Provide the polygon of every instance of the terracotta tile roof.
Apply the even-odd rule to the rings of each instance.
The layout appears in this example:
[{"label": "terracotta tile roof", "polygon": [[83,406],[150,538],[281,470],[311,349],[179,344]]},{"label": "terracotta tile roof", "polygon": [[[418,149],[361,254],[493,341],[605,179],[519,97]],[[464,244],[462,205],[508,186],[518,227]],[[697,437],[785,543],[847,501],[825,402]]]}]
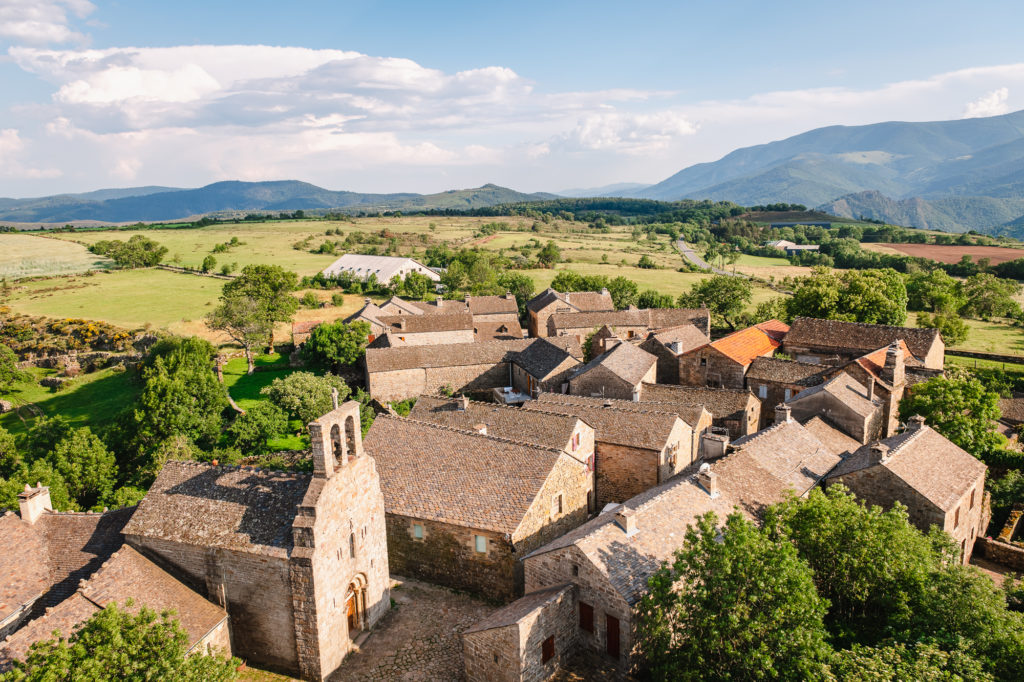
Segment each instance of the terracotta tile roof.
[{"label": "terracotta tile roof", "polygon": [[818,415],[803,422],[804,428],[813,435],[834,454],[844,457],[860,448],[862,444],[833,426]]},{"label": "terracotta tile roof", "polygon": [[[982,462],[957,446],[927,425],[916,429],[911,429],[879,441],[889,447],[888,458],[880,464],[905,482],[913,489],[944,511],[948,511],[956,505],[964,494],[984,476],[987,468]],[[865,445],[842,461],[829,476],[830,480],[849,473],[874,466],[871,462],[871,445]]]},{"label": "terracotta tile roof", "polygon": [[675,406],[704,406],[717,419],[740,418],[756,398],[747,390],[718,388],[681,386],[644,383],[640,397],[641,403],[658,403]]},{"label": "terracotta tile roof", "polygon": [[520,409],[528,411],[538,411],[577,417],[594,428],[596,441],[630,447],[660,451],[665,447],[679,416],[671,411],[641,411],[637,409],[623,409],[619,407],[624,401],[607,401],[611,406],[606,407],[603,399],[590,399],[554,393],[541,393],[536,400],[526,402]]},{"label": "terracotta tile roof", "polygon": [[999,399],[999,407],[1002,414],[1002,420],[1013,424],[1024,423],[1024,398]]},{"label": "terracotta tile roof", "polygon": [[692,324],[684,324],[653,331],[648,335],[647,340],[653,340],[671,350],[671,344],[679,343],[679,352],[672,351],[678,355],[710,343],[709,337]]},{"label": "terracotta tile roof", "polygon": [[471,400],[465,410],[459,409],[460,400],[433,396],[420,396],[409,415],[410,419],[444,425],[464,430],[474,430],[477,423],[486,425],[488,435],[525,442],[547,448],[562,449],[568,447],[579,420],[575,417],[527,410]]},{"label": "terracotta tile roof", "polygon": [[826,393],[849,408],[862,417],[868,417],[883,406],[881,399],[877,397],[869,401],[867,397],[867,388],[845,372],[841,372],[830,379],[820,384],[803,390],[790,398],[789,403],[797,402],[805,398],[821,393]]},{"label": "terracotta tile roof", "polygon": [[11,511],[0,516],[0,545],[3,549],[0,553],[0,621],[19,610],[26,604],[41,596],[51,586],[47,546],[43,535]]},{"label": "terracotta tile roof", "polygon": [[578,358],[582,353],[578,355],[573,351],[580,346],[575,340],[567,337],[562,339],[554,338],[544,338],[536,339],[522,350],[512,355],[510,360],[539,381],[548,381],[562,374],[566,375],[581,364]]},{"label": "terracotta tile roof", "polygon": [[575,587],[571,584],[565,584],[534,591],[492,613],[491,615],[467,629],[464,634],[516,625],[525,618],[537,612],[566,595],[572,592]]},{"label": "terracotta tile roof", "polygon": [[222,548],[286,558],[292,546],[292,523],[312,479],[309,474],[263,470],[250,467],[215,466],[196,462],[168,461],[124,530],[125,535],[135,535],[192,545]]},{"label": "terracotta tile roof", "polygon": [[514,535],[559,459],[564,456],[579,466],[586,466],[559,450],[434,424],[380,414],[375,420],[364,442],[364,449],[376,461],[387,513]]},{"label": "terracotta tile roof", "polygon": [[571,312],[557,312],[552,314],[548,321],[549,329],[561,330],[572,329],[590,329],[607,326],[613,329],[617,327],[639,327],[652,330],[689,324],[693,325],[704,331],[707,325],[708,315],[707,309],[688,309],[678,308],[656,309],[634,309],[613,311]]},{"label": "terracotta tile roof", "polygon": [[528,310],[539,311],[551,304],[559,302],[567,304],[578,311],[584,312],[593,311],[611,311],[615,309],[610,294],[605,290],[601,292],[569,292],[564,294],[548,288],[529,301],[526,306]]},{"label": "terracotta tile roof", "polygon": [[751,363],[746,374],[746,379],[809,386],[815,385],[824,381],[822,374],[830,369],[819,364],[800,362],[769,357],[757,357]]},{"label": "terracotta tile roof", "polygon": [[786,337],[786,344],[834,350],[871,351],[887,346],[899,339],[904,339],[911,353],[918,358],[924,358],[933,344],[940,336],[938,330],[932,329],[901,327],[799,317],[793,320],[789,333]]},{"label": "terracotta tile roof", "polygon": [[518,314],[518,304],[516,298],[510,294],[501,296],[471,296],[467,297],[466,303],[470,312],[474,315],[499,314],[499,313],[512,314]]},{"label": "terracotta tile roof", "polygon": [[387,348],[367,349],[365,360],[370,373],[406,369],[432,367],[447,367],[494,364],[512,360],[516,354],[541,341],[563,349],[574,357],[582,357],[582,351],[578,342],[574,338],[565,338],[529,339],[451,344],[443,344]]},{"label": "terracotta tile roof", "polygon": [[475,338],[477,342],[494,340],[516,340],[524,338],[524,333],[518,321],[496,321],[480,320],[474,319],[473,325]]},{"label": "terracotta tile roof", "polygon": [[781,346],[781,340],[785,333],[783,329],[787,326],[776,320],[772,320],[733,333],[709,344],[715,349],[739,364],[743,366],[749,365],[755,358],[772,354]]},{"label": "terracotta tile roof", "polygon": [[569,379],[576,379],[599,366],[604,368],[627,383],[635,386],[640,384],[643,379],[656,363],[658,359],[653,355],[631,344],[619,343],[610,350],[598,356],[575,371]]},{"label": "terracotta tile roof", "polygon": [[461,313],[421,315],[402,315],[380,316],[379,320],[386,330],[393,333],[417,333],[468,330],[473,329],[473,316],[467,312],[459,312]]}]

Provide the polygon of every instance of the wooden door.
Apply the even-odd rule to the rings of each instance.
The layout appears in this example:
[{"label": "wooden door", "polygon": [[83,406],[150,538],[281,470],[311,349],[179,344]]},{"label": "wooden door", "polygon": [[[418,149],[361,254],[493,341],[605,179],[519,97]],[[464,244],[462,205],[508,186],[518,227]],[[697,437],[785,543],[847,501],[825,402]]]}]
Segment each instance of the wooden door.
[{"label": "wooden door", "polygon": [[606,650],[609,655],[615,658],[619,658],[620,654],[620,628],[619,621],[616,617],[606,614]]},{"label": "wooden door", "polygon": [[356,594],[352,593],[347,601],[347,611],[348,627],[350,635],[355,633],[359,628],[359,622],[357,608],[357,598]]}]

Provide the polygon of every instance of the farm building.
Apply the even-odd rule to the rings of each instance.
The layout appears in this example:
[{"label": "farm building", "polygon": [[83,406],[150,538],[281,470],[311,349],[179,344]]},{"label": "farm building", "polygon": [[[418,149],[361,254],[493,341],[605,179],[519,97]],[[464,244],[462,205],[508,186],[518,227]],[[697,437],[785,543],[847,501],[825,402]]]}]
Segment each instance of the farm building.
[{"label": "farm building", "polygon": [[345,254],[322,271],[325,277],[335,277],[347,272],[357,279],[365,281],[373,274],[378,282],[386,283],[396,276],[403,278],[412,271],[426,276],[434,282],[440,282],[440,276],[428,267],[410,258],[385,256],[375,256],[355,254]]}]

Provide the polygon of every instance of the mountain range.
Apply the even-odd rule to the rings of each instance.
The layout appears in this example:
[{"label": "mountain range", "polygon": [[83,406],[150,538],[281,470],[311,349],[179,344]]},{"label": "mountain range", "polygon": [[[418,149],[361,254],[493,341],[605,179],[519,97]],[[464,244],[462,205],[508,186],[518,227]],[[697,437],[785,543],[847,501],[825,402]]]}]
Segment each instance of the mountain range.
[{"label": "mountain range", "polygon": [[932,122],[889,122],[859,126],[832,126],[816,129],[779,141],[738,149],[717,161],[690,166],[632,196],[671,201],[686,198],[729,200],[746,206],[779,202],[800,203],[844,217],[866,217],[900,224],[954,231],[975,230],[992,233],[1019,233],[1024,212],[1024,111],[999,116]]},{"label": "mountain range", "polygon": [[500,204],[555,199],[555,194],[541,193],[527,194],[490,184],[472,189],[453,190],[427,195],[411,193],[373,194],[328,190],[308,183],[288,180],[284,181],[250,182],[229,181],[214,183],[200,188],[185,189],[156,186],[95,191],[82,194],[69,194],[27,199],[0,199],[0,222],[35,223],[169,221],[213,214],[307,210],[387,211],[478,208]]}]

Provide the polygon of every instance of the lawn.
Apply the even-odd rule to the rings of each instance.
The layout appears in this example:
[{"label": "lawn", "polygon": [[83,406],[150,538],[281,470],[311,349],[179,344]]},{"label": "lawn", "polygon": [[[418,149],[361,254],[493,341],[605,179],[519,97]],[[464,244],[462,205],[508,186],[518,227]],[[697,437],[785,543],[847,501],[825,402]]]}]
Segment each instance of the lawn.
[{"label": "lawn", "polygon": [[1024,373],[1024,364],[1008,363],[984,359],[947,355],[945,361],[947,368],[952,365],[956,365],[966,367],[972,369],[996,369],[1009,372]]},{"label": "lawn", "polygon": [[[76,426],[89,426],[94,428],[109,423],[133,401],[139,389],[131,378],[131,373],[113,367],[80,376],[60,391],[40,386],[37,381],[43,377],[57,375],[57,370],[31,369],[35,381],[17,383],[14,392],[3,397],[18,406],[33,403],[47,416],[61,415]],[[16,412],[0,415],[0,425],[15,434],[26,431],[26,425]]]},{"label": "lawn", "polygon": [[83,246],[56,239],[25,234],[3,233],[0,237],[0,278],[17,279],[27,277],[80,273],[100,269],[106,269],[113,265],[111,260],[91,253]]},{"label": "lawn", "polygon": [[[268,386],[277,378],[283,378],[298,370],[289,367],[287,358],[278,354],[255,357],[255,364],[260,369],[251,375],[247,374],[247,363],[244,357],[233,358],[224,365],[224,381],[231,396],[242,410],[249,409],[267,398],[261,394],[262,389]],[[271,451],[293,450],[302,450],[309,446],[304,425],[297,420],[291,420],[289,426],[291,433],[269,441],[268,446]]]},{"label": "lawn", "polygon": [[758,267],[769,267],[773,268],[784,267],[793,267],[786,258],[778,258],[761,256],[757,256],[745,254],[740,254],[739,258],[736,262],[737,266]]},{"label": "lawn", "polygon": [[[965,350],[1014,355],[1024,355],[1024,332],[1021,328],[994,321],[990,322],[963,318],[969,329],[968,336],[964,343],[951,348]],[[907,326],[916,326],[917,320],[917,313],[909,312]]]}]

